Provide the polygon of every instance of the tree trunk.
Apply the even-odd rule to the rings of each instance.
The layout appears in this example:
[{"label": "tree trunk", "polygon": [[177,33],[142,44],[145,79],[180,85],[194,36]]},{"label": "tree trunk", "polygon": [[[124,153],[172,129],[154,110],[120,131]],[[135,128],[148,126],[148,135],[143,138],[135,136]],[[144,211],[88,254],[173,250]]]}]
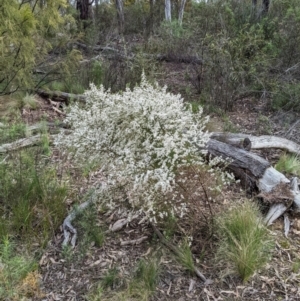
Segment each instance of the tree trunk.
[{"label": "tree trunk", "polygon": [[118,24],[119,30],[119,34],[123,34],[124,32],[124,13],[123,4],[123,0],[115,0],[116,7],[117,11]]},{"label": "tree trunk", "polygon": [[81,20],[85,21],[89,19],[89,0],[77,0],[76,8],[79,12],[79,16],[80,20]]},{"label": "tree trunk", "polygon": [[181,27],[182,24],[183,17],[185,5],[186,4],[186,0],[181,0],[180,5],[178,18],[178,22]]},{"label": "tree trunk", "polygon": [[146,30],[147,30],[147,36],[148,36],[153,33],[154,19],[154,0],[149,0],[150,10],[148,26]]},{"label": "tree trunk", "polygon": [[165,17],[166,21],[171,22],[171,0],[165,0]]},{"label": "tree trunk", "polygon": [[267,14],[269,10],[270,0],[263,0],[263,12],[262,10],[263,14]]}]

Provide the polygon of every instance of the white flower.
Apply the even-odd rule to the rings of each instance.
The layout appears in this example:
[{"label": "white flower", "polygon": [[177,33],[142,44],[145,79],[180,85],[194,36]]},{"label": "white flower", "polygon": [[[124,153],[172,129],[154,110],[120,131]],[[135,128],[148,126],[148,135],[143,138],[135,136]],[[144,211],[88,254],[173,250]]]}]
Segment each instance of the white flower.
[{"label": "white flower", "polygon": [[[143,74],[140,86],[115,95],[109,91],[105,91],[103,87],[97,88],[93,85],[85,92],[86,100],[86,106],[75,104],[71,106],[65,121],[72,126],[73,132],[67,135],[60,133],[54,143],[61,149],[68,149],[79,163],[97,162],[102,172],[106,177],[106,184],[110,187],[122,186],[132,205],[138,209],[142,209],[146,214],[152,215],[162,211],[159,204],[164,204],[162,198],[173,191],[176,185],[175,174],[178,167],[186,165],[203,165],[203,159],[195,143],[199,146],[204,146],[210,137],[204,129],[207,118],[202,117],[202,108],[195,114],[186,105],[180,95],[174,95],[166,92],[166,87],[162,88],[157,85],[152,86],[148,83]],[[210,165],[213,169],[219,163],[221,159],[214,159]],[[171,207],[168,212],[176,212],[176,208]],[[181,205],[181,215],[185,210],[185,206]],[[117,201],[112,197],[111,204]],[[184,183],[185,179],[180,179]]]}]

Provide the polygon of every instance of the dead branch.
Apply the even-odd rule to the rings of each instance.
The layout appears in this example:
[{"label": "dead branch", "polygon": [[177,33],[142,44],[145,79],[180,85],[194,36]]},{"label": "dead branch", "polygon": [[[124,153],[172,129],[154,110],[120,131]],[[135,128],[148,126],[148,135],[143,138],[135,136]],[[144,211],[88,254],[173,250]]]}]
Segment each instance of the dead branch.
[{"label": "dead branch", "polygon": [[[166,240],[162,233],[159,230],[153,223],[150,223],[155,233],[159,238],[163,244],[176,254],[178,256],[182,255],[181,254],[180,250],[175,246]],[[203,281],[209,283],[212,281],[208,279],[194,266],[193,271],[194,269],[195,274]]]},{"label": "dead branch", "polygon": [[122,241],[121,242],[121,246],[130,245],[135,245],[139,244],[148,239],[148,236],[141,236],[143,237],[134,240]]},{"label": "dead branch", "polygon": [[76,244],[77,236],[77,232],[76,228],[73,227],[72,222],[77,216],[80,212],[81,213],[94,202],[94,194],[92,194],[92,195],[88,200],[81,204],[68,215],[65,219],[63,223],[64,241],[63,239],[62,246],[66,246],[70,241],[71,246],[74,248]]}]

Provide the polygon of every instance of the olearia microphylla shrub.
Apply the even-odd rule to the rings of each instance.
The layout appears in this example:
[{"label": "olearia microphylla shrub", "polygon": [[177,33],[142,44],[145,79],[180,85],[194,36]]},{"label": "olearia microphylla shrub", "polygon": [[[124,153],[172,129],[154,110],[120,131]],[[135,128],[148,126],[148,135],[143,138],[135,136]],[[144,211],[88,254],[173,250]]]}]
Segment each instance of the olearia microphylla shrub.
[{"label": "olearia microphylla shrub", "polygon": [[[192,108],[184,102],[180,95],[175,95],[167,92],[166,87],[162,88],[156,84],[152,85],[148,83],[144,75],[142,75],[141,84],[133,89],[114,94],[109,91],[105,91],[103,85],[98,88],[93,84],[85,93],[86,101],[85,105],[74,103],[70,108],[65,121],[70,124],[73,130],[71,134],[60,133],[55,142],[56,146],[69,152],[78,163],[97,162],[101,171],[106,180],[98,191],[108,198],[108,206],[116,206],[121,201],[127,200],[134,210],[144,212],[152,221],[170,214],[183,214],[186,205],[176,188],[178,177],[182,185],[184,176],[176,177],[177,172],[183,167],[190,166],[204,166],[204,152],[198,149],[203,149],[209,138],[209,134],[204,129],[209,117],[202,117],[202,107],[196,113],[192,113]],[[116,198],[114,193],[108,193],[120,188],[125,196],[121,198]]]}]

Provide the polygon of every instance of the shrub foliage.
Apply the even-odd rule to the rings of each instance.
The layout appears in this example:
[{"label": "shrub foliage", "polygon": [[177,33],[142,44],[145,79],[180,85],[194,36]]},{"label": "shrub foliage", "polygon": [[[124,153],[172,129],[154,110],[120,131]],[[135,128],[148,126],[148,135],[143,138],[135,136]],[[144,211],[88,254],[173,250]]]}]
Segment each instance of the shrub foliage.
[{"label": "shrub foliage", "polygon": [[[102,87],[98,89],[93,84],[90,90],[85,93],[87,100],[84,107],[74,103],[65,121],[73,126],[73,132],[67,136],[60,134],[55,143],[61,148],[68,149],[79,163],[92,162],[97,162],[106,179],[102,186],[102,192],[113,187],[122,187],[123,194],[120,198],[128,200],[133,207],[140,209],[149,216],[155,217],[177,212],[183,213],[185,206],[183,198],[175,188],[179,182],[183,183],[186,179],[181,167],[192,165],[205,165],[198,147],[203,148],[208,139],[208,134],[203,130],[207,119],[203,117],[201,107],[197,112],[193,112],[191,106],[185,104],[180,96],[168,93],[165,88],[161,88],[157,85],[152,86],[148,83],[143,74],[141,84],[132,90],[128,89],[124,93],[113,94]],[[114,197],[110,197],[110,205],[114,205]],[[180,177],[175,176],[180,173]]]}]

